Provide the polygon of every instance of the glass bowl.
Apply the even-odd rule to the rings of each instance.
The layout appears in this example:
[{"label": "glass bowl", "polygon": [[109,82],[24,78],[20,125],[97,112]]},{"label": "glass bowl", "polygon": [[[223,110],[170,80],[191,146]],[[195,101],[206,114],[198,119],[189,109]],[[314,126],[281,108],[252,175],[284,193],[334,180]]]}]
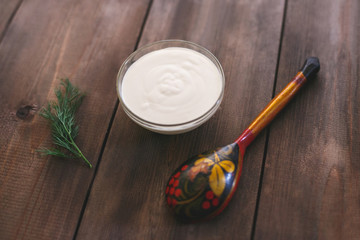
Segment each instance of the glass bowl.
[{"label": "glass bowl", "polygon": [[[121,66],[117,76],[116,84],[117,92],[121,105],[125,113],[137,124],[151,131],[163,134],[177,134],[187,132],[198,127],[208,120],[216,111],[219,107],[223,98],[225,83],[225,78],[223,70],[220,63],[214,55],[210,51],[199,45],[188,41],[180,40],[164,40],[152,43],[139,48],[128,57]],[[164,49],[171,47],[178,47],[190,49],[198,52],[207,57],[215,65],[221,76],[221,91],[219,96],[214,105],[205,113],[199,117],[196,118],[189,121],[177,124],[161,124],[148,121],[140,117],[133,112],[131,110],[126,104],[123,98],[122,89],[122,85],[123,79],[127,71],[130,67],[133,64],[144,55],[157,50]]]}]

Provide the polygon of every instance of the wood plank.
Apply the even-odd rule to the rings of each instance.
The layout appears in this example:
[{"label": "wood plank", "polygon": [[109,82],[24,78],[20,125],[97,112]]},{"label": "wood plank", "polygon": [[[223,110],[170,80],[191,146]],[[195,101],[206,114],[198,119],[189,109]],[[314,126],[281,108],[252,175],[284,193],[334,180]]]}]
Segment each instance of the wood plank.
[{"label": "wood plank", "polygon": [[115,239],[213,239],[225,238],[250,239],[266,135],[262,134],[250,149],[245,159],[243,174],[238,190],[229,206],[222,215],[211,221],[192,225],[177,222],[168,212],[164,199],[164,192],[167,179],[173,170],[188,157],[216,147],[228,144],[235,140],[271,98],[283,12],[284,1],[277,0],[267,1],[169,1],[154,1],[143,33],[140,45],[162,39],[183,39],[197,42],[210,50],[218,57],[224,68],[226,79],[225,96],[221,107],[211,120],[196,130],[182,135],[168,136],[153,133],[139,127],[126,116],[122,109],[118,109],[95,181],[89,199],[79,231],[77,239]]},{"label": "wood plank", "polygon": [[3,33],[6,28],[10,22],[13,15],[14,15],[22,1],[23,0],[0,0],[0,40],[1,40],[4,33]]},{"label": "wood plank", "polygon": [[360,110],[359,106],[360,87],[359,83],[360,71],[359,47],[360,43],[360,2],[355,0],[341,1],[328,1],[324,0],[308,1],[289,1],[277,85],[277,92],[285,85],[307,56],[314,55],[320,57],[321,69],[317,79],[309,84],[278,118],[271,127],[269,142],[257,220],[255,239],[360,239]]},{"label": "wood plank", "polygon": [[24,1],[12,22],[0,46],[0,100],[1,104],[0,117],[1,123],[0,132],[0,239],[72,239],[74,234],[86,195],[95,170],[89,169],[79,160],[66,160],[41,156],[36,150],[42,146],[47,146],[51,143],[49,126],[37,113],[38,109],[53,97],[54,87],[59,84],[59,78],[70,77],[73,83],[88,93],[78,113],[78,120],[80,124],[80,133],[77,140],[78,144],[90,161],[96,166],[104,139],[117,99],[115,88],[115,80],[119,66],[128,54],[134,49],[148,5],[148,1],[116,1],[112,0],[102,1],[49,1],[32,0]]}]

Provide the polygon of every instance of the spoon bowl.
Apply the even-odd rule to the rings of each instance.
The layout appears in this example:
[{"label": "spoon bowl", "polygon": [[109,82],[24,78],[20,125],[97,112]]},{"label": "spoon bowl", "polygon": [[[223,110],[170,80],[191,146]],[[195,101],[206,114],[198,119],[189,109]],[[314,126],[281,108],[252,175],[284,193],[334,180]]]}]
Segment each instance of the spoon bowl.
[{"label": "spoon bowl", "polygon": [[171,177],[166,188],[166,200],[168,205],[181,220],[194,220],[205,217],[211,218],[221,212],[226,206],[230,200],[233,194],[239,179],[242,167],[242,156],[240,153],[238,144],[233,143],[226,146],[194,156],[182,164],[174,173]]},{"label": "spoon bowl", "polygon": [[185,162],[174,171],[168,181],[165,192],[166,200],[167,204],[178,218],[185,221],[194,221],[210,219],[219,214],[227,206],[235,191],[240,178],[242,167],[242,163],[246,148],[255,138],[273,119],[280,111],[294,96],[307,80],[312,79],[320,69],[320,64],[318,58],[314,57],[309,57],[305,62],[302,68],[292,80],[264,109],[259,115],[241,135],[235,142],[226,146],[202,153],[191,158]]}]

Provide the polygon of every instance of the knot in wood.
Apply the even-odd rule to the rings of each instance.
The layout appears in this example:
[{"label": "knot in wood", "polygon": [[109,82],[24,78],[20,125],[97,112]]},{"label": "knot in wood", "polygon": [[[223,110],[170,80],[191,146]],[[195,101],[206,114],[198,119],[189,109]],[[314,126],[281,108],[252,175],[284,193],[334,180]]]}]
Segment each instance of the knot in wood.
[{"label": "knot in wood", "polygon": [[21,107],[17,110],[16,115],[19,118],[23,120],[32,118],[32,116],[33,116],[36,109],[36,106],[34,105],[28,105]]}]

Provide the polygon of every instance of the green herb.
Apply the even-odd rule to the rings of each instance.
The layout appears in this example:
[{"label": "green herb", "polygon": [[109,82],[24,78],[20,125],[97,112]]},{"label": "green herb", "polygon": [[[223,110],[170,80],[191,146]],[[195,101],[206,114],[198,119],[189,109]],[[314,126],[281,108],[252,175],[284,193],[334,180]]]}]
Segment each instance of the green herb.
[{"label": "green herb", "polygon": [[[47,106],[41,110],[40,115],[50,121],[51,125],[53,142],[58,147],[49,149],[44,148],[37,150],[46,155],[52,155],[67,158],[82,158],[92,169],[92,165],[86,158],[75,143],[74,140],[78,134],[79,127],[75,124],[75,113],[82,102],[85,95],[79,91],[79,89],[72,85],[68,79],[62,79],[61,84],[63,91],[59,88],[54,91],[57,98],[57,102],[53,101],[50,101]],[[62,152],[59,147],[66,149],[68,153]]]}]

